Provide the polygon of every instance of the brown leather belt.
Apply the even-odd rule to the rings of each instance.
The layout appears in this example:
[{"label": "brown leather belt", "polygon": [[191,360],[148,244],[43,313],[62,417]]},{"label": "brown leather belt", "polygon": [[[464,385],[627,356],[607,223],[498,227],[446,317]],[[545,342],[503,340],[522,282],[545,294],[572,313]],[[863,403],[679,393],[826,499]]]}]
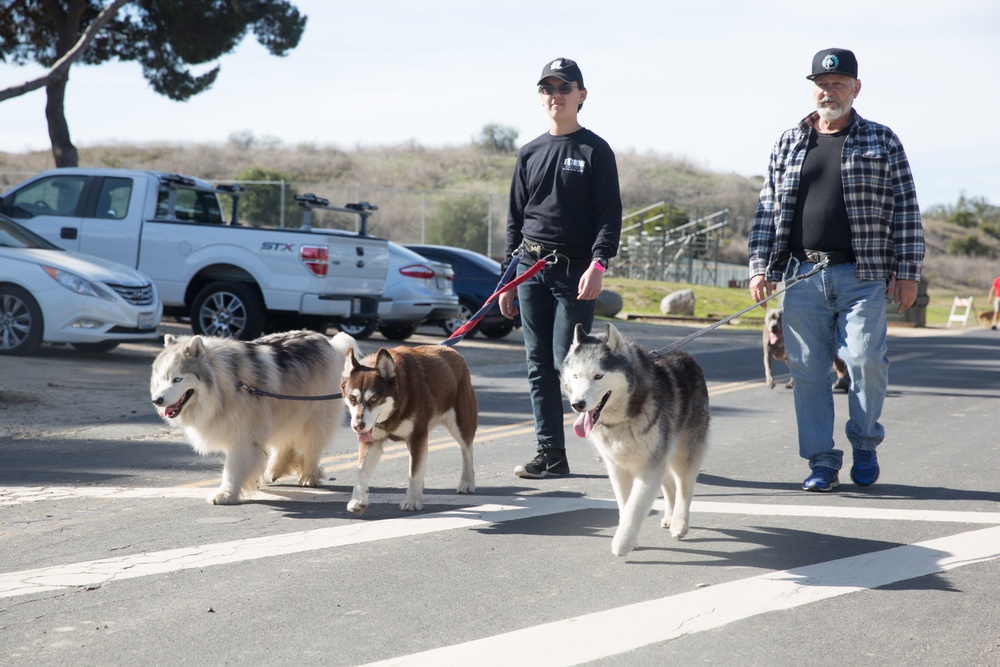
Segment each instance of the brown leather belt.
[{"label": "brown leather belt", "polygon": [[792,256],[799,261],[805,263],[819,263],[827,259],[827,266],[856,262],[855,256],[852,250],[843,250],[826,252],[811,250],[803,250],[792,253]]}]

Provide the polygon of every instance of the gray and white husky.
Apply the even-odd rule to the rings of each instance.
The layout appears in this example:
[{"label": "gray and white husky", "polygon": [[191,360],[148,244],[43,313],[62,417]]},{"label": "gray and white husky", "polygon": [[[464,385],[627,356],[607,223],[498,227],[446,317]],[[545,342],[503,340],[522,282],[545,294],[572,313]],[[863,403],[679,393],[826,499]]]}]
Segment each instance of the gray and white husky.
[{"label": "gray and white husky", "polygon": [[665,498],[665,512],[661,525],[679,540],[688,532],[690,505],[699,468],[706,452],[710,418],[708,391],[702,370],[690,355],[676,350],[661,356],[652,354],[624,336],[609,323],[601,336],[588,335],[578,323],[573,342],[562,366],[562,388],[578,418],[574,427],[578,435],[590,438],[605,462],[619,510],[619,523],[610,549],[615,556],[625,555],[635,548],[642,522],[649,513],[661,487]]},{"label": "gray and white husky", "polygon": [[322,396],[335,394],[348,351],[359,352],[355,340],[341,331],[332,340],[318,333],[304,330],[273,334],[251,341],[205,336],[165,336],[165,346],[153,363],[150,384],[152,402],[165,423],[183,427],[193,448],[200,453],[218,452],[226,454],[221,485],[206,498],[211,504],[234,504],[257,488],[260,482],[268,484],[291,472],[298,472],[300,486],[315,487],[322,485],[321,457],[333,438],[344,415],[338,404],[322,401],[288,400],[249,394],[238,383],[267,392],[295,396]]}]

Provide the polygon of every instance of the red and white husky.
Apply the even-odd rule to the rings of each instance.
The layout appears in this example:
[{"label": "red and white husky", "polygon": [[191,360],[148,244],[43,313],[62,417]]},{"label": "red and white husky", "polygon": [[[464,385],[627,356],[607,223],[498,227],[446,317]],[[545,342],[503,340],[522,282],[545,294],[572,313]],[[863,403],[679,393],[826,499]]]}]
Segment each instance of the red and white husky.
[{"label": "red and white husky", "polygon": [[352,352],[348,353],[341,385],[344,401],[350,411],[351,424],[359,440],[359,460],[352,497],[347,507],[348,511],[360,514],[367,508],[369,483],[387,440],[406,441],[410,459],[408,489],[399,507],[403,510],[421,510],[425,467],[428,451],[428,434],[437,425],[443,425],[457,442],[462,455],[462,470],[457,493],[475,493],[472,445],[478,422],[478,405],[467,364],[458,352],[444,346],[422,346],[413,348],[397,347],[390,350],[383,348],[359,361]]}]

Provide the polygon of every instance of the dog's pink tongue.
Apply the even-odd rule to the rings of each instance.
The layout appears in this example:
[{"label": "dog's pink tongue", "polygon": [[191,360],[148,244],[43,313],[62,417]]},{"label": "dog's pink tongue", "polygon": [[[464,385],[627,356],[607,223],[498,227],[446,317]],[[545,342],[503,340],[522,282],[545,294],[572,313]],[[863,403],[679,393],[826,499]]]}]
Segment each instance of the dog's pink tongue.
[{"label": "dog's pink tongue", "polygon": [[358,440],[362,443],[368,443],[373,442],[373,436],[371,431],[367,431],[365,432],[361,432],[357,433]]},{"label": "dog's pink tongue", "polygon": [[771,331],[769,334],[770,344],[776,344],[780,341],[782,337],[780,332]]},{"label": "dog's pink tongue", "polygon": [[574,430],[577,435],[582,438],[587,437],[594,427],[594,422],[591,412],[584,412],[579,414],[574,424]]}]

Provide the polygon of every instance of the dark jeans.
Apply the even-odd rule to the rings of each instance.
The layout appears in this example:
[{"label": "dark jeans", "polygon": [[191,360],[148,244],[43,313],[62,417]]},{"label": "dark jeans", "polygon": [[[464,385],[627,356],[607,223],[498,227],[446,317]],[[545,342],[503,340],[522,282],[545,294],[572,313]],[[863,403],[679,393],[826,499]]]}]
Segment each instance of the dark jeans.
[{"label": "dark jeans", "polygon": [[[560,380],[561,366],[571,344],[575,325],[580,322],[588,333],[593,323],[597,300],[581,301],[577,299],[579,281],[584,271],[567,271],[564,264],[547,267],[517,288],[523,328],[531,402],[534,416],[538,451],[547,448],[565,449],[564,410]],[[518,276],[530,268],[522,264],[518,268]]]}]

